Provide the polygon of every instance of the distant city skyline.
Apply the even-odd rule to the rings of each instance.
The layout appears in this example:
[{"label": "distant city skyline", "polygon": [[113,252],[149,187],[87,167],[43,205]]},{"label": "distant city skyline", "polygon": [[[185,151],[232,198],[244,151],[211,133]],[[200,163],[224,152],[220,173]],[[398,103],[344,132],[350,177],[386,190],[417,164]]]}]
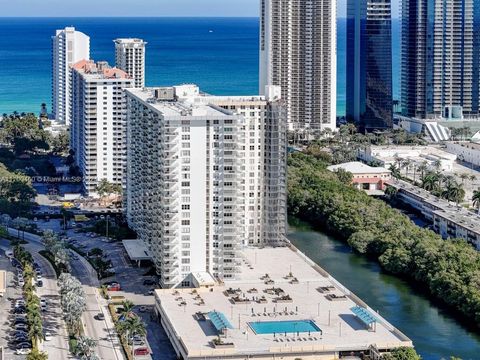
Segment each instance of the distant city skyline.
[{"label": "distant city skyline", "polygon": [[[95,0],[84,0],[81,7],[72,7],[73,2],[66,0],[45,0],[41,2],[34,0],[19,0],[15,2],[8,2],[2,5],[2,16],[11,17],[72,17],[93,16],[97,17],[128,16],[190,16],[199,17],[218,16],[259,17],[259,0],[201,0],[179,0],[172,2],[165,0],[137,0],[135,6],[132,7],[130,2],[123,0],[114,1],[108,0],[101,1]],[[338,17],[346,17],[346,0],[338,0]],[[392,16],[395,18],[399,17],[399,0],[392,0]]]}]

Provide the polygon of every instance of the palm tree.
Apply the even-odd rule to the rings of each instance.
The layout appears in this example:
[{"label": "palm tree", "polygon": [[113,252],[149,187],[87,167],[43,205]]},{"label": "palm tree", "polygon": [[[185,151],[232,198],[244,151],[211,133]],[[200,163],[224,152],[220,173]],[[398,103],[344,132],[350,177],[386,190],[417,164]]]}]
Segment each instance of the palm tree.
[{"label": "palm tree", "polygon": [[477,213],[480,214],[480,187],[478,190],[474,190],[473,193],[472,199],[473,205],[477,210]]},{"label": "palm tree", "polygon": [[43,330],[42,321],[40,317],[38,315],[38,310],[37,313],[37,317],[33,318],[36,319],[31,323],[29,323],[29,337],[32,342],[32,344],[34,348],[38,348],[38,346],[40,342],[43,338]]},{"label": "palm tree", "polygon": [[442,164],[441,160],[438,159],[434,161],[432,165],[433,165],[433,166],[437,171],[441,169],[442,165]]},{"label": "palm tree", "polygon": [[44,352],[39,351],[37,348],[34,348],[31,353],[27,355],[26,360],[48,360],[48,354]]},{"label": "palm tree", "polygon": [[391,164],[389,168],[389,169],[391,172],[393,177],[399,179],[397,178],[401,178],[401,176],[400,169],[394,164]]},{"label": "palm tree", "polygon": [[124,300],[122,303],[122,309],[119,314],[120,314],[120,317],[122,317],[125,319],[127,319],[131,314],[133,312],[134,304],[132,301],[128,300]]},{"label": "palm tree", "polygon": [[461,175],[459,176],[462,182],[462,186],[464,184],[465,180],[469,179],[469,175],[466,173],[461,173],[463,174],[459,174]]},{"label": "palm tree", "polygon": [[440,179],[438,174],[434,172],[428,172],[422,179],[422,188],[423,188],[428,191],[432,191],[437,190],[439,185]]},{"label": "palm tree", "polygon": [[84,336],[80,336],[77,341],[77,345],[75,349],[75,355],[79,356],[81,360],[94,360],[98,359],[98,357],[95,353],[95,349],[97,345],[97,341],[94,340],[90,338]]},{"label": "palm tree", "polygon": [[469,180],[472,182],[474,182],[476,180],[476,176],[472,174],[472,175],[469,176]]}]

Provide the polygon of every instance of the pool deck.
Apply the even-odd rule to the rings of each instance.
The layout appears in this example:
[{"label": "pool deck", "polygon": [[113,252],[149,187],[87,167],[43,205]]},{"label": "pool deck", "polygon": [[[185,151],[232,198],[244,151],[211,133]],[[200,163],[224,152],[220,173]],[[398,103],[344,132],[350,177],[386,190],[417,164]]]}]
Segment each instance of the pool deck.
[{"label": "pool deck", "polygon": [[[304,359],[332,359],[342,351],[355,351],[368,350],[371,345],[375,345],[378,349],[389,349],[400,346],[412,346],[411,340],[370,309],[368,310],[378,318],[374,331],[368,329],[350,310],[354,305],[369,307],[301,253],[293,248],[245,249],[241,278],[234,281],[229,281],[209,289],[196,289],[196,294],[190,289],[165,289],[156,291],[157,311],[177,353],[185,359],[205,359],[217,357],[224,359],[260,358],[265,355],[280,355],[285,359],[300,357]],[[292,320],[313,320],[323,333],[301,334],[255,334],[247,323],[262,321],[289,321]],[[196,312],[221,311],[235,328],[228,331],[224,342],[233,343],[234,347],[215,348],[211,342],[217,338],[217,332],[209,320],[199,322],[195,317]],[[239,297],[252,299],[265,296],[266,303],[253,302],[235,305],[224,293],[229,288],[240,289]],[[289,295],[291,302],[275,302],[278,296],[264,291],[272,287],[281,288],[285,295]],[[266,273],[275,284],[267,284],[261,279]],[[287,276],[291,270],[298,283],[292,283],[292,278]],[[330,300],[332,294],[341,299]],[[255,287],[259,293],[248,292]],[[203,304],[197,299],[198,294],[203,300]]]}]

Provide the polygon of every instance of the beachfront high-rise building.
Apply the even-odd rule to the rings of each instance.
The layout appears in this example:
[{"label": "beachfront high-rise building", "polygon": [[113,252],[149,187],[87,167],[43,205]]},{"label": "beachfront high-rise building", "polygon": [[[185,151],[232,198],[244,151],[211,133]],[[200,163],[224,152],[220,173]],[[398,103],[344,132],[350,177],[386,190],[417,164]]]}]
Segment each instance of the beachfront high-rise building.
[{"label": "beachfront high-rise building", "polygon": [[478,117],[480,112],[479,105],[479,67],[480,63],[479,48],[479,41],[480,2],[473,0],[402,0],[402,111],[405,116],[421,119],[449,118],[466,116]]},{"label": "beachfront high-rise building", "polygon": [[207,273],[221,279],[236,279],[241,261],[240,251],[244,246],[283,245],[286,231],[286,125],[279,87],[269,87],[266,96],[205,96],[194,84],[167,88],[128,89],[127,184],[127,217],[129,224],[150,249],[163,286],[188,285],[191,273]]},{"label": "beachfront high-rise building", "polygon": [[336,0],[261,0],[260,23],[260,92],[263,93],[266,85],[277,85],[282,87],[282,97],[285,101],[289,130],[326,129],[336,129],[336,55]]},{"label": "beachfront high-rise building", "polygon": [[139,88],[143,88],[145,85],[145,48],[147,43],[141,39],[133,38],[122,38],[114,40],[115,46],[115,57],[116,67],[123,70],[134,79],[134,87]]},{"label": "beachfront high-rise building", "polygon": [[391,0],[348,0],[347,7],[347,38],[346,57],[347,67],[346,112],[347,120],[356,124],[361,132],[382,129],[388,129],[393,127],[392,71]]},{"label": "beachfront high-rise building", "polygon": [[64,29],[56,31],[56,35],[52,37],[52,115],[54,119],[63,124],[69,125],[70,121],[70,74],[71,76],[70,66],[82,60],[89,60],[90,56],[90,38],[82,32],[77,31],[72,27],[67,27]]},{"label": "beachfront high-rise building", "polygon": [[134,83],[133,79],[122,70],[110,67],[106,62],[97,62],[84,60],[72,65],[72,82],[71,87],[72,95],[71,108],[72,112],[71,135],[71,148],[75,153],[75,161],[83,176],[83,185],[86,195],[97,196],[96,187],[103,178],[111,183],[120,185],[124,183],[126,163],[126,101],[125,88],[133,87]]}]

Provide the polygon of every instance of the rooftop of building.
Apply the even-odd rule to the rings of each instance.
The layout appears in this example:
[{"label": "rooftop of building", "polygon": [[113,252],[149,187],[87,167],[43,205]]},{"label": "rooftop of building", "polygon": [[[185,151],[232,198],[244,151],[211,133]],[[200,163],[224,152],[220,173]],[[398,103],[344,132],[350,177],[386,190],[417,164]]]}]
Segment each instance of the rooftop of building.
[{"label": "rooftop of building", "polygon": [[372,155],[385,161],[393,161],[397,158],[407,158],[420,161],[440,159],[451,161],[456,161],[456,155],[449,153],[437,146],[427,145],[429,146],[407,145],[383,145],[381,146],[370,146],[369,151]]},{"label": "rooftop of building", "polygon": [[124,71],[115,67],[111,68],[107,62],[96,62],[92,60],[82,60],[72,65],[72,69],[76,70],[84,75],[92,78],[101,79],[119,79],[130,80],[131,76]]},{"label": "rooftop of building", "polygon": [[143,39],[135,38],[118,38],[114,40],[113,41],[117,44],[147,44]]},{"label": "rooftop of building", "polygon": [[357,161],[349,162],[341,164],[329,166],[327,169],[331,171],[334,171],[338,169],[343,169],[355,175],[360,174],[390,174],[391,171],[383,167],[373,167]]},{"label": "rooftop of building", "polygon": [[[280,247],[278,248],[250,248],[244,250],[239,279],[208,288],[186,289],[164,289],[156,291],[156,297],[163,315],[185,352],[190,356],[219,356],[229,354],[255,354],[290,353],[327,352],[343,350],[363,350],[374,344],[379,348],[390,348],[400,346],[411,346],[410,340],[314,263],[294,248]],[[261,334],[253,331],[254,323],[291,321],[292,329],[303,322],[308,322],[321,330],[297,333],[293,330],[267,334]],[[207,313],[216,312],[224,323],[231,326],[226,332],[225,342],[234,344],[234,349],[216,349],[212,344],[218,334],[214,319],[209,321]],[[376,320],[375,331],[369,330],[353,310],[356,306]],[[280,329],[282,322],[269,325]]]},{"label": "rooftop of building", "polygon": [[418,197],[423,201],[434,209],[434,213],[458,225],[466,228],[470,231],[480,234],[480,216],[468,210],[463,207],[447,201],[431,194],[427,191],[419,187],[398,179],[392,179],[387,184],[408,192],[409,193]]},{"label": "rooftop of building", "polygon": [[195,85],[183,85],[182,86],[155,88],[142,88],[128,89],[127,93],[143,102],[149,107],[165,116],[173,117],[178,116],[182,117],[203,118],[208,116],[212,118],[231,118],[236,116],[235,114],[218,106],[203,100],[206,96],[200,92],[199,88]]},{"label": "rooftop of building", "polygon": [[459,145],[466,148],[478,151],[480,151],[480,143],[471,141],[453,141],[450,143],[454,144]]}]

